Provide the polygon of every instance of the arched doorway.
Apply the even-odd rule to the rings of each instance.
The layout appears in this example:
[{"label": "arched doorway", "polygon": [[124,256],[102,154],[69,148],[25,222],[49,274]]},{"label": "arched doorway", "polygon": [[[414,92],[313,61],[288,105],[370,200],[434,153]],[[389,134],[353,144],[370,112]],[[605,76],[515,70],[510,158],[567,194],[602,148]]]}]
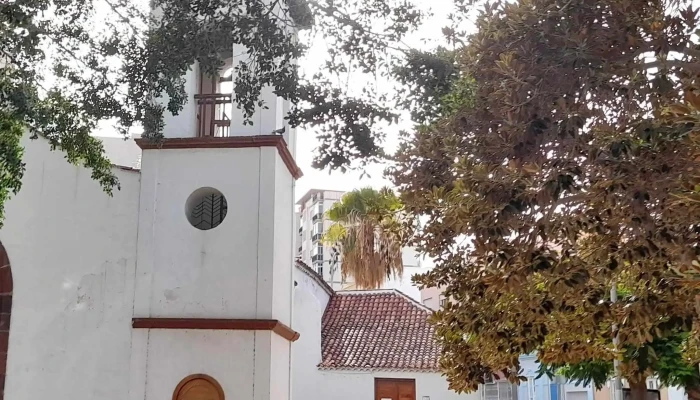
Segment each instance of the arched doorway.
[{"label": "arched doorway", "polygon": [[224,400],[224,395],[223,390],[219,383],[213,378],[207,375],[201,374],[195,374],[184,378],[177,386],[173,395],[173,400]]},{"label": "arched doorway", "polygon": [[4,400],[4,394],[6,371],[10,324],[10,319],[12,304],[13,283],[9,257],[4,247],[0,244],[0,400]]}]

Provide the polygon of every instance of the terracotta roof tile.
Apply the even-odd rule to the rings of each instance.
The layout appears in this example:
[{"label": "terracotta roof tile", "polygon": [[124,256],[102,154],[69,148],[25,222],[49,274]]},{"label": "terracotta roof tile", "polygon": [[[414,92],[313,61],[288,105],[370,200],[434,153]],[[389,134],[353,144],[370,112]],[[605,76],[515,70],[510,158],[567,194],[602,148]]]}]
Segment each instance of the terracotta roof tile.
[{"label": "terracotta roof tile", "polygon": [[431,311],[398,291],[392,290],[376,291],[338,292],[331,299],[322,319],[322,360],[318,368],[326,369],[399,370],[424,371],[429,372],[438,370],[439,347],[434,340],[434,329],[427,321]]}]

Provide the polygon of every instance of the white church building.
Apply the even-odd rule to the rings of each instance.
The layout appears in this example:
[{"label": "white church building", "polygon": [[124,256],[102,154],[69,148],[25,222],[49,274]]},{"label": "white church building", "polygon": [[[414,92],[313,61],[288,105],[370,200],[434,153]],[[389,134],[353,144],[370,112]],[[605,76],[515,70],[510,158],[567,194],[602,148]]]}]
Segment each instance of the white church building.
[{"label": "white church building", "polygon": [[[21,192],[6,204],[6,218],[0,232],[0,400],[289,400],[366,399],[385,400],[478,399],[480,394],[456,395],[437,370],[437,352],[427,320],[430,311],[398,292],[333,292],[305,266],[295,262],[295,181],[302,176],[294,155],[295,132],[282,120],[289,105],[268,91],[263,92],[268,108],[256,111],[253,126],[240,124],[229,93],[222,93],[224,79],[205,78],[196,67],[186,76],[190,99],[180,115],[166,118],[165,138],[159,145],[140,139],[123,143],[140,148],[137,161],[112,154],[120,187],[112,197],[105,194],[87,169],[67,163],[60,151],[51,152],[45,140],[24,138],[26,171]],[[284,135],[269,134],[284,127]]]},{"label": "white church building", "polygon": [[438,354],[427,319],[431,311],[396,290],[335,292],[310,268],[294,260],[294,180],[301,175],[283,136],[249,135],[222,137],[193,137],[166,139],[160,147],[141,140],[140,170],[130,166],[115,166],[113,172],[119,177],[121,188],[109,198],[84,168],[68,164],[60,151],[51,152],[43,139],[24,141],[26,170],[22,192],[7,203],[7,217],[1,230],[0,300],[3,356],[4,399],[129,400],[318,399],[478,399],[480,394],[460,395],[450,391],[437,369]]}]

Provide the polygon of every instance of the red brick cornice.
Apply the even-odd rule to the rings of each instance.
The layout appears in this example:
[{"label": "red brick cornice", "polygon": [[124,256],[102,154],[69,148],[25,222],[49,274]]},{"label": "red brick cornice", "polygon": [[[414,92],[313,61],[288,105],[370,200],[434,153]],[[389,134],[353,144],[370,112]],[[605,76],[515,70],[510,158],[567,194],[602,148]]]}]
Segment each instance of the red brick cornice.
[{"label": "red brick cornice", "polygon": [[218,330],[246,330],[250,331],[263,330],[268,330],[273,332],[285,339],[293,342],[299,338],[300,334],[277,320],[247,319],[220,319],[198,318],[132,318],[132,328],[149,329],[195,329]]},{"label": "red brick cornice", "polygon": [[299,179],[303,174],[291,154],[283,137],[279,135],[261,135],[257,136],[208,137],[174,138],[167,138],[160,141],[153,141],[146,139],[136,139],[135,142],[142,150],[152,150],[159,149],[163,150],[174,149],[219,148],[240,148],[263,147],[276,147],[282,159],[290,172],[295,179]]}]

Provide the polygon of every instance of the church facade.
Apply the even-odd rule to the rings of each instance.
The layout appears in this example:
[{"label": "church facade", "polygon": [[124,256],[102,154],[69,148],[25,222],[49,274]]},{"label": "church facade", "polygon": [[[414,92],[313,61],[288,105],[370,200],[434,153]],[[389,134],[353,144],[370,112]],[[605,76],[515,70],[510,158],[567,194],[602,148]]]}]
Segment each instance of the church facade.
[{"label": "church facade", "polygon": [[0,342],[2,346],[2,397],[6,399],[222,400],[226,397],[247,400],[289,399],[291,390],[291,345],[300,335],[292,329],[294,237],[294,186],[301,173],[294,160],[294,131],[285,125],[282,117],[289,104],[267,90],[263,94],[266,105],[253,115],[254,127],[235,119],[229,93],[220,93],[224,79],[208,79],[194,67],[187,77],[190,99],[182,114],[166,118],[165,139],[160,143],[136,140],[141,149],[140,168],[114,166],[121,187],[111,197],[105,194],[86,169],[68,164],[60,151],[52,152],[42,139],[24,141],[26,169],[21,192],[7,203],[5,224],[0,230],[0,272]]}]

